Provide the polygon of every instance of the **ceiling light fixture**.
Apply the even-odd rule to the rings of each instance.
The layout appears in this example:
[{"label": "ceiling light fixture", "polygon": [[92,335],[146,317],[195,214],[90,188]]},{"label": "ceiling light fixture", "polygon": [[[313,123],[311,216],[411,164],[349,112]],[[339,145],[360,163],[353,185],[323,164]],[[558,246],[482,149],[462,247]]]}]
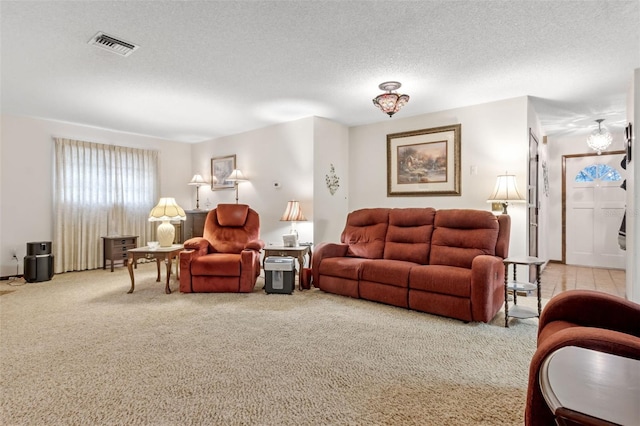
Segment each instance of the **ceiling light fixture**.
[{"label": "ceiling light fixture", "polygon": [[387,92],[379,95],[373,99],[373,104],[379,108],[382,111],[391,117],[403,107],[409,101],[410,97],[405,94],[398,94],[392,91],[399,89],[401,87],[401,83],[393,81],[387,81],[389,82],[384,82],[379,85],[380,89]]},{"label": "ceiling light fixture", "polygon": [[605,127],[600,124],[605,120],[603,119],[594,120],[598,123],[598,129],[596,129],[588,136],[587,143],[589,147],[596,151],[599,156],[604,150],[610,146],[612,142],[612,136]]}]

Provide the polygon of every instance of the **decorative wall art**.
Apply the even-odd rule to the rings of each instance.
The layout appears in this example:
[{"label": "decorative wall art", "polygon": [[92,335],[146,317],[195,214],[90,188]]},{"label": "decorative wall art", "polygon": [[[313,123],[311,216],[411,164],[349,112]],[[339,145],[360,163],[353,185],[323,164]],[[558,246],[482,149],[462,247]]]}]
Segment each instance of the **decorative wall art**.
[{"label": "decorative wall art", "polygon": [[387,134],[387,196],[428,196],[461,195],[460,158],[461,124],[391,134]]},{"label": "decorative wall art", "polygon": [[236,155],[228,155],[230,156],[215,157],[211,159],[211,190],[234,189],[234,182],[227,180],[226,179],[236,167]]},{"label": "decorative wall art", "polygon": [[327,188],[328,188],[331,195],[334,195],[335,193],[339,188],[339,177],[336,175],[334,165],[330,163],[330,170],[329,174],[326,175],[326,182]]}]

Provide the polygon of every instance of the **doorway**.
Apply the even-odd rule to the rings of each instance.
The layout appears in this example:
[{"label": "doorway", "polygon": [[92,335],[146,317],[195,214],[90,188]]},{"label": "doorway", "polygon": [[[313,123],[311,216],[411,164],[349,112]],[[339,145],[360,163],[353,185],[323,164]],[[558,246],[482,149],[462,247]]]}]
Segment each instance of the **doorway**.
[{"label": "doorway", "polygon": [[624,179],[624,170],[619,166],[625,155],[623,151],[599,154],[566,155],[562,157],[563,177],[562,187],[563,253],[563,263],[601,268],[625,269],[625,252],[618,247],[618,232],[625,210],[625,192],[620,186]]}]

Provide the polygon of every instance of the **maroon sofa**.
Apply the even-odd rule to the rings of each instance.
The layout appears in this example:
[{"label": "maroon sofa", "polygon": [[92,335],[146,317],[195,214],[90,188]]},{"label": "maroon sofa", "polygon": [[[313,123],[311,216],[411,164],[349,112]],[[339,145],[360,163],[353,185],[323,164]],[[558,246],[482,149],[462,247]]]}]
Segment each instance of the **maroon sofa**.
[{"label": "maroon sofa", "polygon": [[373,301],[468,321],[489,322],[504,304],[504,259],[508,254],[510,229],[510,217],[506,215],[496,216],[488,211],[465,209],[437,210],[433,208],[371,208],[349,213],[340,243],[321,243],[315,248],[312,260],[313,285],[326,292]]}]

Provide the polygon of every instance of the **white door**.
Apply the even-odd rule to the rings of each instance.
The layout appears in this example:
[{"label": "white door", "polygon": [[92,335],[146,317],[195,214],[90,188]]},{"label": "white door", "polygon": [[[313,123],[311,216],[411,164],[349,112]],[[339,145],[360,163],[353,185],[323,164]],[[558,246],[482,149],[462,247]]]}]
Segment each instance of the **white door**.
[{"label": "white door", "polygon": [[566,264],[621,269],[625,269],[625,252],[618,247],[618,233],[625,209],[625,192],[620,186],[624,179],[624,171],[620,166],[623,154],[604,154],[600,155],[571,157],[567,156],[565,168],[566,190]]}]

